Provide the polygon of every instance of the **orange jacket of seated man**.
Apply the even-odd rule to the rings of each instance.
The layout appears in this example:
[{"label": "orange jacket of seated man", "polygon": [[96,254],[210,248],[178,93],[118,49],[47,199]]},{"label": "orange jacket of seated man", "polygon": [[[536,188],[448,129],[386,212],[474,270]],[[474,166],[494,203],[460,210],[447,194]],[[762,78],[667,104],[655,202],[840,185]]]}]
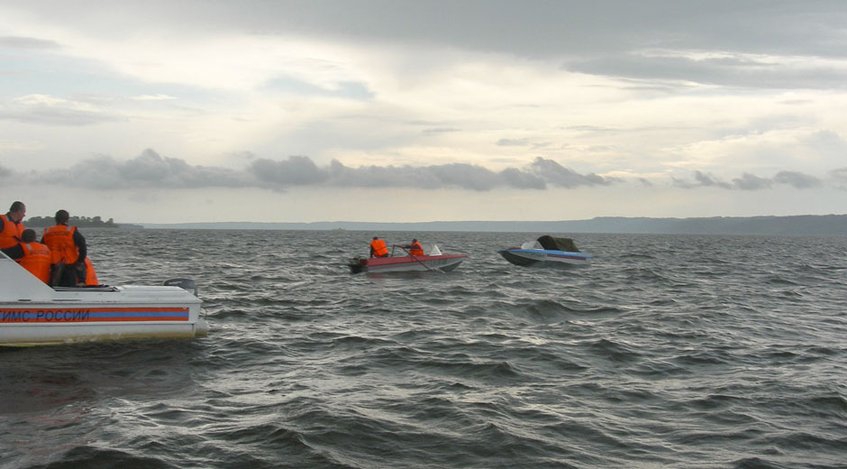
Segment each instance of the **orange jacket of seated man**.
[{"label": "orange jacket of seated man", "polygon": [[408,253],[412,256],[423,256],[425,255],[423,247],[417,239],[413,239],[410,245],[406,246]]}]

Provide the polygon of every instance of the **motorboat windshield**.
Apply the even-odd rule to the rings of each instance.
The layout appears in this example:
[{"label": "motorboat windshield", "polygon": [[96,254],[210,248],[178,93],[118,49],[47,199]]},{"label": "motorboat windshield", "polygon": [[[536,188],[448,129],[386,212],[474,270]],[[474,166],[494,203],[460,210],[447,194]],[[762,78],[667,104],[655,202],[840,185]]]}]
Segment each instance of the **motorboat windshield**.
[{"label": "motorboat windshield", "polygon": [[580,252],[571,238],[555,238],[548,235],[545,235],[538,238],[537,242],[541,245],[543,249],[550,250],[554,250],[570,252]]},{"label": "motorboat windshield", "polygon": [[536,240],[532,240],[524,242],[520,245],[521,249],[544,249],[540,243]]}]

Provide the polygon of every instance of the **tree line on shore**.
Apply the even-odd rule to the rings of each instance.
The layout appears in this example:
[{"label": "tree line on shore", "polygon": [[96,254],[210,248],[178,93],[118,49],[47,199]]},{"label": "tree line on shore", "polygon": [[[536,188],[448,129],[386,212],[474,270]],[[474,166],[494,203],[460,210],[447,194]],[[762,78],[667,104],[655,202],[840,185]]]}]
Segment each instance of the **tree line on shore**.
[{"label": "tree line on shore", "polygon": [[[120,226],[111,218],[105,221],[104,222],[100,216],[89,217],[83,216],[71,216],[68,224],[72,226],[82,227],[109,228],[116,228]],[[24,219],[24,225],[28,227],[45,227],[54,225],[55,221],[53,216],[39,217],[41,216],[35,216]]]}]

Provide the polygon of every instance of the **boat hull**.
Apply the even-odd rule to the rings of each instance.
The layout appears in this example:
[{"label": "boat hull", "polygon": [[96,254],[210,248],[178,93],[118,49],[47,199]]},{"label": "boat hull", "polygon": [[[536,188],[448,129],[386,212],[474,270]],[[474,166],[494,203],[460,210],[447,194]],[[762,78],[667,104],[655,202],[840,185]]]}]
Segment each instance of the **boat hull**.
[{"label": "boat hull", "polygon": [[137,340],[190,339],[207,336],[208,326],[204,319],[190,324],[146,323],[122,323],[118,324],[110,323],[87,324],[81,325],[76,324],[24,325],[16,325],[2,324],[3,332],[0,338],[0,346],[7,347],[23,347],[68,344],[90,342],[103,342]]},{"label": "boat hull", "polygon": [[447,272],[454,270],[468,257],[463,254],[445,254],[436,256],[401,256],[378,258],[354,258],[348,263],[352,273],[366,272],[371,273],[416,272],[436,271]]},{"label": "boat hull", "polygon": [[[201,312],[201,299],[181,286],[107,286],[68,288],[47,286],[3,254],[0,258],[0,278],[5,279],[0,285],[0,346],[32,346],[97,341],[110,341],[136,339],[165,339],[202,337],[207,334],[208,326]],[[193,283],[183,279],[173,279],[183,285],[193,287]]]},{"label": "boat hull", "polygon": [[[100,292],[76,291],[57,291],[55,301],[47,302],[0,302],[0,346],[24,346],[62,344],[79,342],[151,339],[186,339],[207,336],[208,326],[200,311],[200,300],[178,287],[113,287]],[[147,301],[139,301],[138,296],[146,296]]]},{"label": "boat hull", "polygon": [[589,265],[591,256],[585,253],[580,252],[558,251],[554,250],[532,249],[512,248],[498,251],[507,261],[513,264],[521,266],[532,266],[549,264],[552,265]]}]

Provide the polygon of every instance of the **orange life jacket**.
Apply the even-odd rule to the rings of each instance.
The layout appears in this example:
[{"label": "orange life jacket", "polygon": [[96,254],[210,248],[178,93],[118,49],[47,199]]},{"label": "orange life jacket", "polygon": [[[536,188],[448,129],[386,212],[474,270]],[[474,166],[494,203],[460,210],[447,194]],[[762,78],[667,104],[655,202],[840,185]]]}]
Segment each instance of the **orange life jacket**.
[{"label": "orange life jacket", "polygon": [[87,255],[85,261],[86,272],[85,285],[99,285],[99,281],[97,277],[96,272],[90,259]]},{"label": "orange life jacket", "polygon": [[23,250],[23,256],[18,261],[22,267],[23,267],[45,283],[49,285],[51,274],[51,253],[48,247],[44,244],[36,242],[21,243]]},{"label": "orange life jacket", "polygon": [[71,227],[61,224],[45,228],[43,236],[43,241],[50,249],[52,256],[52,263],[55,264],[62,262],[68,265],[76,263],[79,257],[79,253],[73,238],[76,227]]},{"label": "orange life jacket", "polygon": [[375,256],[380,257],[384,257],[388,255],[388,249],[386,244],[384,240],[380,239],[376,239],[371,241],[370,245],[372,249]]},{"label": "orange life jacket", "polygon": [[423,256],[425,255],[424,250],[420,242],[416,241],[412,243],[411,244],[408,253],[413,256]]},{"label": "orange life jacket", "polygon": [[16,246],[20,241],[24,227],[23,223],[16,223],[12,221],[4,214],[0,214],[0,218],[3,222],[3,228],[0,232],[0,249],[4,249]]}]

